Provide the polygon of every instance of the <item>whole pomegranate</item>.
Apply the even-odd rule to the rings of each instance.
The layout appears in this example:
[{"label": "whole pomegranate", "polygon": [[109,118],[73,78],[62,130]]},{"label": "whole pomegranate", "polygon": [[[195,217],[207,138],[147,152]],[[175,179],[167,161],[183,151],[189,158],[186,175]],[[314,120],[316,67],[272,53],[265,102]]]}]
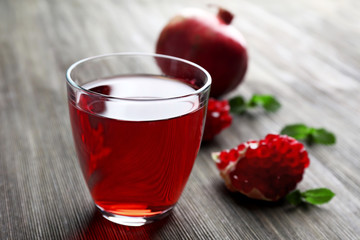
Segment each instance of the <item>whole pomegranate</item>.
[{"label": "whole pomegranate", "polygon": [[241,33],[230,24],[233,18],[233,14],[221,8],[216,16],[201,9],[185,9],[176,16],[165,26],[160,35],[156,47],[156,53],[170,55],[186,59],[196,63],[205,68],[210,74],[212,78],[212,84],[210,96],[217,97],[229,92],[238,86],[242,81],[246,72],[247,67],[248,57],[244,39]]}]

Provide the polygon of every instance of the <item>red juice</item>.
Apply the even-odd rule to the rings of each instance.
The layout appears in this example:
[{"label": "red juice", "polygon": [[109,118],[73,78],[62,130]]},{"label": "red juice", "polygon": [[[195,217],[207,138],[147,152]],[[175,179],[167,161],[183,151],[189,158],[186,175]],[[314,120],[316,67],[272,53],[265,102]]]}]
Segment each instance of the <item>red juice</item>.
[{"label": "red juice", "polygon": [[101,101],[98,96],[94,98],[89,94],[79,94],[74,101],[69,101],[70,116],[75,144],[84,176],[96,205],[103,210],[112,214],[139,217],[147,217],[159,214],[171,208],[178,201],[189,176],[200,146],[205,107],[200,106],[198,96],[189,96],[183,101],[176,99],[169,101],[154,101],[149,99],[165,98],[176,95],[180,96],[193,93],[195,89],[190,85],[175,79],[147,76],[131,76],[97,80],[81,86],[91,91],[120,98],[131,98],[133,101]]}]

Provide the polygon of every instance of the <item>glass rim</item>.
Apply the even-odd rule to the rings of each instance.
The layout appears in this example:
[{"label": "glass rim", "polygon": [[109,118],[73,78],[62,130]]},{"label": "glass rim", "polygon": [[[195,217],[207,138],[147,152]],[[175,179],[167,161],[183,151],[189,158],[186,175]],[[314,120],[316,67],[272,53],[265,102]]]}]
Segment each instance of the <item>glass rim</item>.
[{"label": "glass rim", "polygon": [[[90,95],[97,96],[108,99],[116,100],[135,101],[148,101],[146,102],[178,99],[194,96],[199,94],[209,88],[212,80],[210,74],[204,68],[199,65],[188,60],[168,55],[153,53],[129,52],[119,52],[117,53],[110,53],[84,58],[75,62],[70,66],[66,72],[66,79],[68,84],[73,87]],[[156,57],[160,58],[165,59],[175,60],[192,66],[200,70],[204,73],[207,80],[206,81],[203,86],[191,93],[172,97],[148,98],[141,99],[133,98],[129,98],[119,97],[103,94],[86,89],[81,86],[74,81],[71,76],[72,71],[78,66],[83,63],[94,60],[108,57],[112,57],[114,56],[137,56]]]}]

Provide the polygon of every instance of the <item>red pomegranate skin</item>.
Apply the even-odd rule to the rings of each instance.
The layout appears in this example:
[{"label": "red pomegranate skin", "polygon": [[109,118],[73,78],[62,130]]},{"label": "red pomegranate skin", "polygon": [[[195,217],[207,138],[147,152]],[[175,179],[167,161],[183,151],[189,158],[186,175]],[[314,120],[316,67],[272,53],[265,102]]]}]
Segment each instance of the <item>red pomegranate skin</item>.
[{"label": "red pomegranate skin", "polygon": [[178,15],[173,18],[164,28],[161,33],[157,42],[156,49],[156,53],[176,56],[197,63],[208,71],[212,78],[212,85],[210,95],[215,98],[225,94],[235,89],[243,80],[247,69],[248,57],[245,41],[243,37],[239,31],[229,24],[231,20],[223,18],[224,15],[221,9],[218,15],[216,16],[200,9],[186,9]]}]

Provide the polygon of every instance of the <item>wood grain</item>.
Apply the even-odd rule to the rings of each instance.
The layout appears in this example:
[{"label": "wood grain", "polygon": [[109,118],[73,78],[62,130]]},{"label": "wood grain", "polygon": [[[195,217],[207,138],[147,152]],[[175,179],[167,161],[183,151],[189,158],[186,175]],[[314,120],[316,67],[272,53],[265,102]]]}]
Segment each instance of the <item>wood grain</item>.
[{"label": "wood grain", "polygon": [[[182,8],[191,6],[205,8],[209,1],[146,1],[76,0],[72,1],[38,0],[0,0],[0,239],[360,239],[360,150],[358,146],[360,130],[360,29],[358,25],[360,18],[360,2],[355,0],[336,1],[318,0],[284,1],[246,0],[211,2],[231,9],[237,16],[233,23],[244,35],[247,40],[250,58],[250,66],[244,83],[226,97],[238,94],[248,97],[253,93],[267,93],[276,95],[282,103],[282,109],[274,114],[266,114],[261,111],[254,111],[245,116],[235,116],[233,124],[211,143],[203,144],[186,188],[177,206],[169,217],[157,223],[137,228],[126,227],[113,224],[104,219],[95,211],[93,202],[83,180],[73,146],[66,100],[64,71],[75,61],[85,57],[112,52],[130,51],[153,52],[158,34],[169,19]],[[211,152],[233,147],[242,141],[261,138],[269,132],[279,132],[284,125],[298,122],[330,129],[337,134],[337,144],[333,146],[314,146],[308,148],[311,164],[299,186],[301,190],[317,187],[329,187],[336,193],[336,197],[328,204],[318,207],[305,205],[295,208],[283,202],[271,203],[252,201],[226,190],[210,157]]]}]

